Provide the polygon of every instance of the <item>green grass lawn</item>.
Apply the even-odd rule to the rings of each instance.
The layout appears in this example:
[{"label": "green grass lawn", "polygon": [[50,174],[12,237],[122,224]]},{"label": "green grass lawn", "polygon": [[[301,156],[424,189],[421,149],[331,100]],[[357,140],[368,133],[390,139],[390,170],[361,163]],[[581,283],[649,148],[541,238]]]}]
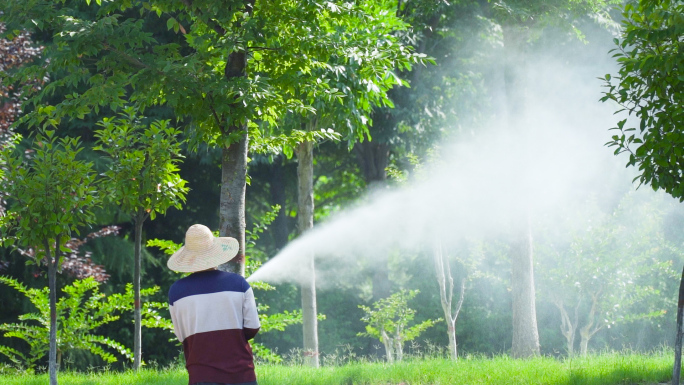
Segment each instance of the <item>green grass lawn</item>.
[{"label": "green grass lawn", "polygon": [[[314,369],[297,366],[261,365],[256,368],[259,385],[350,385],[354,384],[381,385],[398,385],[509,384],[609,385],[614,384],[656,384],[670,381],[672,368],[672,355],[666,352],[643,355],[629,352],[594,355],[585,358],[559,359],[544,357],[527,360],[514,360],[504,356],[492,358],[463,358],[456,362],[443,359],[415,359],[393,364],[364,362],[352,363],[342,366]],[[187,385],[187,374],[183,368],[175,368],[167,370],[145,369],[137,373],[125,372],[59,373],[59,384],[78,385],[123,385],[134,384]],[[47,375],[0,376],[0,385],[41,385],[49,383]]]}]

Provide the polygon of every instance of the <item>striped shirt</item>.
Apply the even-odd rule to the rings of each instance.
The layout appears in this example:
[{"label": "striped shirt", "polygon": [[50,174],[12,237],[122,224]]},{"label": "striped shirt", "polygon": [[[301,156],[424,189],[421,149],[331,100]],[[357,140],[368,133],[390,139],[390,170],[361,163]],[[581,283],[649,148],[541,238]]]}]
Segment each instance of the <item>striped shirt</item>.
[{"label": "striped shirt", "polygon": [[169,307],[176,337],[182,342],[190,384],[201,382],[211,382],[231,384],[256,381],[252,352],[248,341],[256,335],[260,327],[255,300],[252,289],[241,275],[215,270],[192,274],[175,282],[169,290]]}]

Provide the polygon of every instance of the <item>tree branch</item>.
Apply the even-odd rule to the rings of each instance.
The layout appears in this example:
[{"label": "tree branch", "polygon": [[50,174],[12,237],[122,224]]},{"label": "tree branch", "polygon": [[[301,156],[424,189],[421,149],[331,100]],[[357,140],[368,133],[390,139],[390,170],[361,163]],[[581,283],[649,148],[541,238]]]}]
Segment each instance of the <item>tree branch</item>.
[{"label": "tree branch", "polygon": [[283,47],[279,48],[262,47],[258,46],[248,46],[250,47],[246,47],[251,51],[267,50],[272,51],[281,51]]},{"label": "tree branch", "polygon": [[215,102],[211,93],[208,93],[207,96],[209,98],[210,102],[210,109],[219,129],[224,136],[228,135],[228,131],[225,127],[223,123],[222,116],[220,118],[214,106]]},{"label": "tree branch", "polygon": [[193,12],[197,15],[199,19],[212,29],[218,34],[224,37],[227,31],[214,20],[210,18],[205,18],[201,10],[197,9],[193,9],[192,0],[181,0],[182,3],[187,7],[189,12],[193,13]]},{"label": "tree branch", "polygon": [[[151,70],[152,68],[138,59],[131,56],[126,53],[115,48],[111,46],[106,42],[102,44],[106,50],[117,54],[121,56],[132,64],[140,68],[150,69]],[[163,74],[163,72],[156,70],[159,73]]]},{"label": "tree branch", "polygon": [[453,318],[454,322],[458,317],[462,307],[464,301],[466,278],[463,278],[461,281],[460,297],[455,310],[454,313]]}]

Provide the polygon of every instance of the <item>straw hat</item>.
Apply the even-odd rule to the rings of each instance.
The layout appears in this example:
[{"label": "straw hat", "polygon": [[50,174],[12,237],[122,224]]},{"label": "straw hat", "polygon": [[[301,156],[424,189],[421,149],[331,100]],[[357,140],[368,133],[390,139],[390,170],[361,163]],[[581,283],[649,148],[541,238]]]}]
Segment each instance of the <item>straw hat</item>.
[{"label": "straw hat", "polygon": [[167,263],[169,269],[179,272],[195,272],[205,270],[216,267],[232,259],[237,253],[239,249],[239,244],[236,239],[229,237],[214,237],[211,231],[205,225],[195,224],[187,230],[185,238],[185,245],[170,257]]}]

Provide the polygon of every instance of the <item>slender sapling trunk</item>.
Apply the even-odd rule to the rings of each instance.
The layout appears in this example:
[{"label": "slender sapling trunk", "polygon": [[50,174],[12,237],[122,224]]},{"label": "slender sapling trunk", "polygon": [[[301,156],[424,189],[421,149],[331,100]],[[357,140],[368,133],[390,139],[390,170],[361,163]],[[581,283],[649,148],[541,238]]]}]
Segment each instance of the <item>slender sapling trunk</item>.
[{"label": "slender sapling trunk", "polygon": [[596,321],[595,319],[598,305],[598,300],[600,296],[600,292],[592,295],[592,305],[589,314],[587,318],[587,323],[580,330],[580,355],[585,356],[588,352],[588,343],[593,336],[602,328],[601,324],[595,327]]},{"label": "slender sapling trunk", "polygon": [[684,333],[683,329],[684,307],[684,269],[683,269],[680,281],[679,293],[678,297],[677,320],[676,332],[675,351],[672,385],[679,385],[680,380],[681,368],[682,344],[682,338]]},{"label": "slender sapling trunk", "polygon": [[579,304],[576,306],[575,311],[574,320],[571,320],[563,302],[560,300],[555,300],[554,303],[560,311],[561,315],[561,326],[560,328],[563,335],[566,339],[566,347],[568,356],[572,357],[574,354],[574,344],[576,333],[577,326],[578,322],[578,312]]},{"label": "slender sapling trunk", "polygon": [[389,363],[393,363],[394,361],[394,345],[393,341],[387,334],[385,330],[381,330],[381,336],[382,342],[384,346],[386,355],[386,359]]},{"label": "slender sapling trunk", "polygon": [[400,334],[400,330],[398,327],[394,340],[395,350],[394,354],[395,352],[396,361],[399,362],[403,360],[403,341]]},{"label": "slender sapling trunk", "polygon": [[590,339],[588,331],[584,328],[583,327],[580,331],[580,355],[585,356],[588,352],[588,343]]},{"label": "slender sapling trunk", "polygon": [[[448,259],[444,257],[443,251],[441,246],[441,242],[437,241],[434,248],[433,256],[435,264],[436,277],[438,282],[440,293],[440,299],[445,318],[447,325],[447,332],[449,344],[449,350],[452,360],[458,360],[458,353],[455,327],[464,299],[466,278],[461,279],[459,300],[452,315],[454,282],[453,277],[451,273]],[[446,285],[448,280],[449,286]]]},{"label": "slender sapling trunk", "polygon": [[[317,315],[315,267],[313,252],[310,252],[303,267],[308,273],[309,279],[301,284],[301,298],[302,304],[304,359],[306,365],[313,367],[319,367],[319,360],[317,326]],[[300,234],[313,227],[314,206],[313,187],[313,142],[305,141],[297,147],[298,169],[298,223]]]},{"label": "slender sapling trunk", "polygon": [[448,325],[447,327],[447,331],[449,343],[448,347],[450,356],[454,360],[458,360],[458,355],[457,342],[455,328],[455,322],[446,321]]},{"label": "slender sapling trunk", "polygon": [[139,370],[142,362],[141,319],[141,299],[140,295],[141,285],[141,255],[142,229],[146,213],[143,208],[139,208],[136,214],[135,224],[134,255],[134,340],[134,361],[133,370]]},{"label": "slender sapling trunk", "polygon": [[56,277],[59,260],[59,236],[56,242],[57,246],[55,252],[55,258],[53,259],[48,239],[44,239],[45,256],[48,268],[49,301],[50,311],[49,349],[49,381],[50,385],[58,385],[57,376],[58,369],[57,362],[57,311],[56,304],[57,290]]}]

